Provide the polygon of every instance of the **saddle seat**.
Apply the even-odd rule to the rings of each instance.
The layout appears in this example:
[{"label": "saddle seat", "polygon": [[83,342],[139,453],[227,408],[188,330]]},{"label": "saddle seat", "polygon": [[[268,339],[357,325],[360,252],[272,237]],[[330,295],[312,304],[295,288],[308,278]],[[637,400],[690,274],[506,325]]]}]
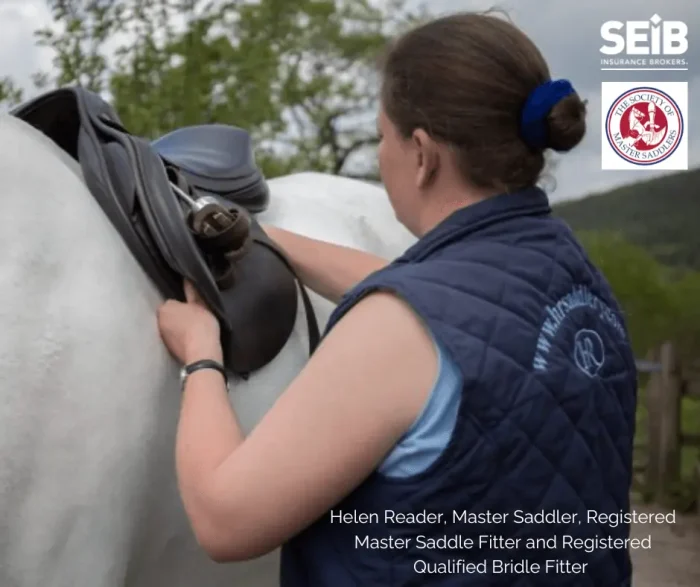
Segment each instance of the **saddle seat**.
[{"label": "saddle seat", "polygon": [[152,147],[167,162],[177,167],[190,185],[196,188],[198,192],[232,201],[242,206],[252,213],[257,213],[266,209],[269,202],[269,190],[262,174],[255,163],[251,139],[248,132],[238,127],[220,124],[205,124],[179,128],[152,142]]}]

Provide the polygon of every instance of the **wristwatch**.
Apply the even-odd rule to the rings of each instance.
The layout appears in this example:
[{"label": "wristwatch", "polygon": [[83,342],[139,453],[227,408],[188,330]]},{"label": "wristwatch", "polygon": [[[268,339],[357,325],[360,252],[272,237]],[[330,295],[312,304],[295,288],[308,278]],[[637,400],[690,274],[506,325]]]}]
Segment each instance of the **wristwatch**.
[{"label": "wristwatch", "polygon": [[228,376],[223,365],[213,360],[207,359],[203,359],[184,366],[181,368],[180,375],[181,389],[183,390],[188,376],[196,371],[203,369],[212,369],[221,373],[224,379],[227,391],[229,391],[229,385]]}]

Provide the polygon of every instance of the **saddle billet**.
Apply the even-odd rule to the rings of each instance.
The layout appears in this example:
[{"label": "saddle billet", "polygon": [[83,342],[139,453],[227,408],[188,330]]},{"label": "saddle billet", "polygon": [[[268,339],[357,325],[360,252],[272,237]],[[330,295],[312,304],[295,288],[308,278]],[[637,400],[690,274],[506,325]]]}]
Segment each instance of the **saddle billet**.
[{"label": "saddle billet", "polygon": [[[10,113],[43,132],[80,164],[87,186],[136,259],[164,297],[184,300],[182,278],[190,280],[220,322],[226,368],[243,378],[270,362],[287,342],[296,321],[298,279],[286,256],[267,236],[248,210],[235,201],[236,193],[229,193],[227,200],[210,192],[228,216],[243,224],[245,229],[239,249],[222,254],[216,249],[217,239],[195,233],[187,220],[188,211],[173,186],[196,202],[201,195],[187,180],[192,174],[163,157],[144,139],[130,134],[123,126],[115,111],[98,95],[79,87],[66,87],[46,93],[16,108]],[[309,353],[313,353],[320,339],[315,313],[303,285],[299,282],[309,333]]]}]

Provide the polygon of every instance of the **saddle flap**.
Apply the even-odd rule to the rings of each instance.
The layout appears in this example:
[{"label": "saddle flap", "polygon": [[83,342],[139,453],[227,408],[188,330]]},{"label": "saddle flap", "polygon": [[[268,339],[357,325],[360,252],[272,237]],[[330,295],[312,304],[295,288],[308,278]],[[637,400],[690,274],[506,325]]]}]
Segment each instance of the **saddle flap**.
[{"label": "saddle flap", "polygon": [[251,237],[253,242],[248,252],[234,265],[235,279],[234,285],[221,293],[226,314],[231,327],[228,337],[223,341],[227,364],[237,373],[242,374],[256,371],[271,361],[284,347],[296,323],[298,302],[298,293],[295,276],[289,269],[274,248],[265,245],[270,241],[258,223],[251,218]]},{"label": "saddle flap", "polygon": [[22,104],[11,110],[10,114],[26,122],[47,136],[74,159],[78,162],[78,139],[81,128],[81,122],[75,94],[72,88],[63,88],[42,95],[34,99]]},{"label": "saddle flap", "polygon": [[[26,122],[44,134],[76,161],[83,162],[80,152],[80,144],[90,140],[83,126],[76,92],[71,88],[63,88],[45,94],[19,106],[10,113]],[[133,216],[135,204],[135,185],[129,161],[122,146],[106,137],[105,142],[98,145],[102,152],[99,157],[96,152],[91,154],[96,157],[89,165],[80,165],[84,173],[86,167],[93,170],[102,156],[109,171],[109,176],[117,184],[114,194],[121,202],[103,202],[109,209],[108,214],[115,216],[117,207],[125,210],[128,216]],[[101,174],[91,173],[90,182],[99,182],[102,190],[106,187]],[[101,113],[116,117],[116,115],[108,104],[104,103]]]}]

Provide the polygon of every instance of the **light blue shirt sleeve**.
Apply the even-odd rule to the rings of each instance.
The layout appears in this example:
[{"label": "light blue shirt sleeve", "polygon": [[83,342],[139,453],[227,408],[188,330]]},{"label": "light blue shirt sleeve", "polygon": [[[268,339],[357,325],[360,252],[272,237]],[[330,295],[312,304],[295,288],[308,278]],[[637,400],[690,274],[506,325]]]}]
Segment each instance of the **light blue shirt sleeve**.
[{"label": "light blue shirt sleeve", "polygon": [[461,371],[446,350],[434,340],[438,356],[438,371],[433,387],[419,416],[378,468],[379,472],[385,476],[397,478],[407,478],[420,473],[427,469],[441,454],[449,442],[455,427],[462,394],[463,382]]}]

